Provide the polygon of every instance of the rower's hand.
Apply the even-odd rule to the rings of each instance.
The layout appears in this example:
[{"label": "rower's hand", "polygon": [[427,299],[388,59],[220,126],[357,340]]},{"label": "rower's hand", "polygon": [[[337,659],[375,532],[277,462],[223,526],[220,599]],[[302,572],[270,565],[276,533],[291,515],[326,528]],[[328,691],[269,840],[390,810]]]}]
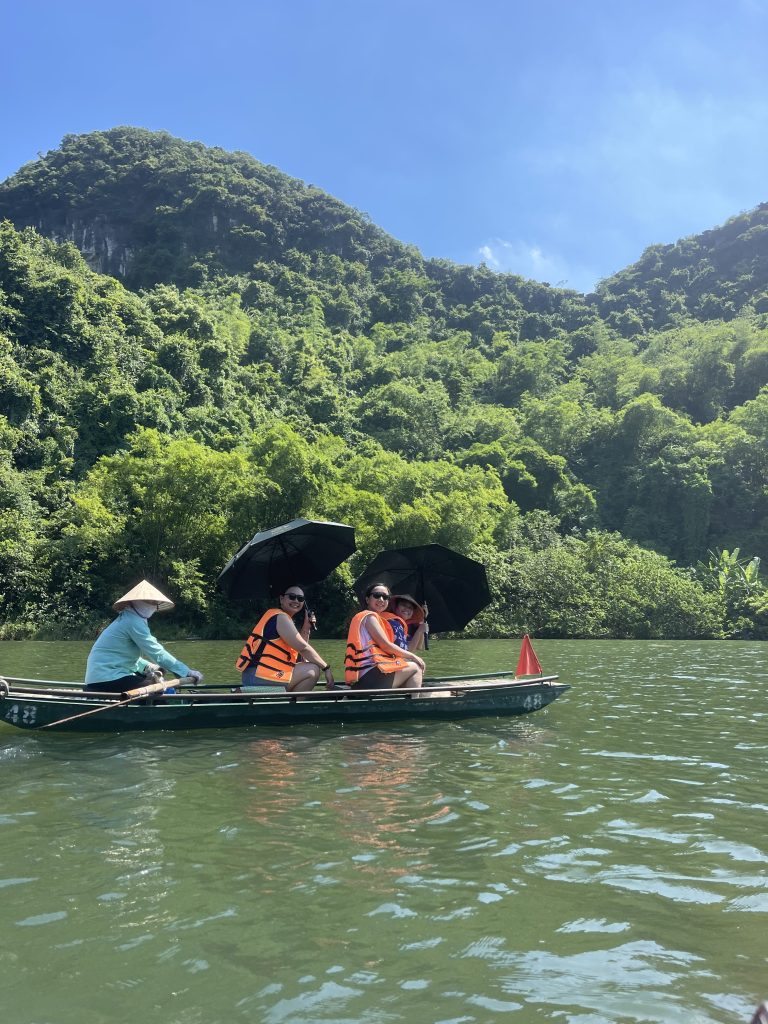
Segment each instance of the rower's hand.
[{"label": "rower's hand", "polygon": [[330,669],[325,673],[326,683],[326,690],[330,691],[334,689],[335,684],[332,671]]},{"label": "rower's hand", "polygon": [[200,685],[203,679],[203,673],[196,670],[189,670],[189,677],[195,686]]},{"label": "rower's hand", "polygon": [[413,655],[412,659],[414,663],[416,663],[422,672],[426,670],[426,665],[424,661],[419,656]]}]

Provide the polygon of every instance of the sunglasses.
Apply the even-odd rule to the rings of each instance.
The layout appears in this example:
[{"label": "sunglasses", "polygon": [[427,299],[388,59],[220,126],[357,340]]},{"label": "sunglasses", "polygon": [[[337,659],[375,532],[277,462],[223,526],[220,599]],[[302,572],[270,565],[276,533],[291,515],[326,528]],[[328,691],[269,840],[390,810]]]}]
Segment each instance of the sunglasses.
[{"label": "sunglasses", "polygon": [[387,593],[379,592],[374,592],[369,595],[369,597],[376,599],[389,600],[391,595]]},{"label": "sunglasses", "polygon": [[286,593],[284,596],[290,601],[303,603],[305,601],[305,597],[303,594],[291,593]]}]

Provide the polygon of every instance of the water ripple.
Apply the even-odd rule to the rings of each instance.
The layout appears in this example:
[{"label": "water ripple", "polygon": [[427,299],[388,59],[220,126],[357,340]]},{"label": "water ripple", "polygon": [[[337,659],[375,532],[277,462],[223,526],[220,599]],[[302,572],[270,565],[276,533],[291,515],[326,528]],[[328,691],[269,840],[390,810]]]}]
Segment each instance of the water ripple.
[{"label": "water ripple", "polygon": [[116,1001],[130,999],[131,1017],[182,1024],[227,1024],[240,1019],[291,1024],[408,1022],[485,1024],[509,1014],[522,1023],[548,1018],[581,1024],[745,1024],[762,993],[763,934],[768,902],[764,772],[757,730],[762,722],[763,645],[569,643],[549,642],[546,656],[577,685],[565,698],[528,721],[495,720],[375,729],[256,730],[238,735],[37,736],[0,731],[4,792],[1,889],[13,944],[0,950],[0,992],[8,1019],[97,1024],[113,1018]]}]

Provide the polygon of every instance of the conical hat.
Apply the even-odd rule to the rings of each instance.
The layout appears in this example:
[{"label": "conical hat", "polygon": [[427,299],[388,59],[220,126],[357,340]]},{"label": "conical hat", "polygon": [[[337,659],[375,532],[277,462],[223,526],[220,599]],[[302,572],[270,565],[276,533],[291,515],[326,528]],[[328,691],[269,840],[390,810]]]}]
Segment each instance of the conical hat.
[{"label": "conical hat", "polygon": [[158,611],[170,610],[174,607],[174,603],[146,580],[143,580],[113,604],[113,608],[117,611],[124,609],[128,604],[134,601],[144,601],[158,604]]}]

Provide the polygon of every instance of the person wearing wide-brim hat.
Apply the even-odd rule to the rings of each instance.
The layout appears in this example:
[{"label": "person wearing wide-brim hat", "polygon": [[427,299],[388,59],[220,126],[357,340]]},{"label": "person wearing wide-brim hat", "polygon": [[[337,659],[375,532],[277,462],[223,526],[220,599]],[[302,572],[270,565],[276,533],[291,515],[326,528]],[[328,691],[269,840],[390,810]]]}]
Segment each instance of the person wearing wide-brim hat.
[{"label": "person wearing wide-brim hat", "polygon": [[157,611],[171,610],[175,604],[145,579],[113,603],[113,608],[120,614],[99,635],[88,656],[85,679],[85,689],[96,691],[122,693],[146,683],[145,671],[158,666],[178,676],[189,676],[199,683],[203,674],[191,668],[171,655],[150,632],[148,620]]},{"label": "person wearing wide-brim hat", "polygon": [[393,594],[390,599],[389,609],[406,623],[407,631],[407,646],[410,651],[425,649],[429,629],[427,622],[427,603],[421,604],[409,593],[403,594]]},{"label": "person wearing wide-brim hat", "polygon": [[[364,608],[353,617],[349,627],[345,663],[345,681],[356,690],[376,689],[417,688],[422,686],[425,663],[418,655],[408,649],[405,637],[405,623],[396,616],[390,616],[387,610],[391,595],[385,583],[372,583],[361,597]],[[395,628],[395,621],[400,624],[400,635]]]}]

